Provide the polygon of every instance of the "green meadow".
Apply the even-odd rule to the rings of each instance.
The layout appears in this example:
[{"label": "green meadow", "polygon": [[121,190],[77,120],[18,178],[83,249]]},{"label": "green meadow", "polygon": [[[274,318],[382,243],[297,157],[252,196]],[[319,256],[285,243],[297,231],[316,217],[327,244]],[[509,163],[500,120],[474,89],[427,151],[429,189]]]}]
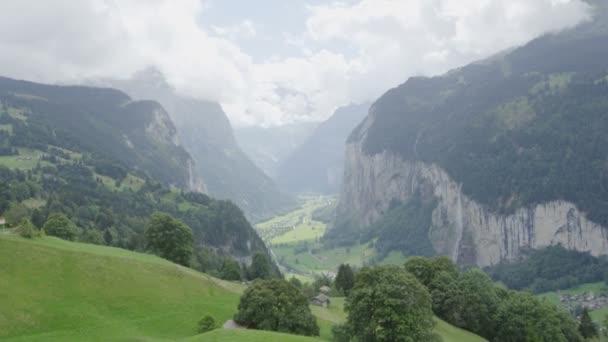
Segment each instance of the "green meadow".
[{"label": "green meadow", "polygon": [[[331,341],[331,326],[347,319],[343,310],[344,298],[334,298],[329,308],[311,307],[322,329],[320,338],[312,338],[248,330],[230,330],[218,329],[205,334],[197,334],[197,323],[204,315],[212,315],[220,325],[234,315],[243,288],[240,284],[223,281],[154,256],[120,249],[65,241],[50,236],[31,240],[4,233],[0,237],[0,340],[7,341],[206,341],[288,342]],[[477,337],[438,321],[437,332],[447,341],[484,341]]]}]

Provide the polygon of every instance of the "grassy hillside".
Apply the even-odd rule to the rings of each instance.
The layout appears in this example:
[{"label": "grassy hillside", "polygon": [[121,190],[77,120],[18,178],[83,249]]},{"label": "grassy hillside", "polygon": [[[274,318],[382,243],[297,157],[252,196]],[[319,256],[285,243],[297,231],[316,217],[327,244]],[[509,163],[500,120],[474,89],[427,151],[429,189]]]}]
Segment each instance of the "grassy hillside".
[{"label": "grassy hillside", "polygon": [[311,342],[320,341],[319,339],[301,336],[282,334],[262,331],[242,330],[226,330],[223,329],[219,330],[215,330],[211,332],[189,338],[183,341],[194,342],[236,342],[240,341],[247,342],[269,342],[273,341],[280,342]]},{"label": "grassy hillside", "polygon": [[[331,326],[345,320],[342,298],[334,298],[330,308],[311,307],[321,326],[321,335],[319,339],[255,331],[218,330],[197,336],[197,321],[205,315],[212,315],[219,324],[231,318],[236,309],[242,289],[240,285],[222,281],[153,256],[115,248],[69,242],[50,237],[29,240],[10,235],[0,230],[0,322],[0,341],[98,341],[119,340],[164,341],[168,340],[203,341],[259,341],[270,342],[277,341],[298,342],[331,340]],[[474,336],[439,321],[437,329],[446,342],[456,341],[477,341]]]},{"label": "grassy hillside", "polygon": [[197,321],[205,315],[211,315],[221,322],[232,317],[238,301],[238,287],[176,265],[156,257],[119,249],[67,242],[50,237],[33,241],[7,236],[0,236],[0,302],[2,306],[0,313],[0,339],[24,341],[105,340],[150,338],[159,339],[173,339],[196,335]]}]

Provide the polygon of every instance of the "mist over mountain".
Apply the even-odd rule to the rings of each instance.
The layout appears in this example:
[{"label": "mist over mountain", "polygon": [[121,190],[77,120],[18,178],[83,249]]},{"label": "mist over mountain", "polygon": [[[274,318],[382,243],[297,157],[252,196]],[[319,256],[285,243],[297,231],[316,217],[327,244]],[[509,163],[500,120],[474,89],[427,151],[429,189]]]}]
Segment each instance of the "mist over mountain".
[{"label": "mist over mountain", "polygon": [[332,194],[338,192],[342,179],[346,141],[349,134],[365,117],[369,108],[369,104],[348,105],[337,109],[329,119],[319,125],[310,136],[287,157],[280,164],[276,178],[278,184],[284,189],[293,193],[315,193]]},{"label": "mist over mountain", "polygon": [[252,161],[257,165],[268,175],[274,179],[277,175],[279,167],[283,164],[285,159],[293,153],[310,135],[319,124],[314,122],[299,123],[273,127],[263,127],[253,126],[236,128],[234,133],[239,144]]},{"label": "mist over mountain", "polygon": [[268,217],[290,208],[293,204],[293,200],[277,188],[273,181],[248,158],[237,144],[230,122],[219,104],[213,102],[180,96],[168,85],[161,73],[153,69],[148,69],[137,74],[130,80],[104,80],[101,84],[107,84],[123,90],[135,98],[142,99],[152,99],[161,103],[175,123],[180,143],[192,156],[196,163],[196,170],[201,177],[209,194],[215,197],[234,201],[246,214],[253,221]]}]

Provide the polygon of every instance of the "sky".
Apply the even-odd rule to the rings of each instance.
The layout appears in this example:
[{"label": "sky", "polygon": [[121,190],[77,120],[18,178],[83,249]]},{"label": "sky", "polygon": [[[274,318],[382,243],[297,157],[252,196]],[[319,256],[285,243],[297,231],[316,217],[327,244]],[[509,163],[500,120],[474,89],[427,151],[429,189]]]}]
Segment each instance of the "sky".
[{"label": "sky", "polygon": [[372,101],[412,76],[433,76],[524,43],[540,35],[571,27],[590,18],[590,7],[580,0],[254,0],[4,0],[0,2],[0,75],[10,77],[48,83],[78,83],[97,78],[128,78],[138,71],[154,66],[164,73],[169,83],[182,95],[220,102],[234,126],[273,126],[326,119],[338,106]]}]

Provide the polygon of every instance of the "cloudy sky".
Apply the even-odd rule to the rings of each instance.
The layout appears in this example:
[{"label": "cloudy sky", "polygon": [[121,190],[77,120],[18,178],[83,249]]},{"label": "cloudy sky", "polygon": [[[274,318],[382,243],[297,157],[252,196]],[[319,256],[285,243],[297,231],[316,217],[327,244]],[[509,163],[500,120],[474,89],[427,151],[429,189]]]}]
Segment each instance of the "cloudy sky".
[{"label": "cloudy sky", "polygon": [[543,33],[573,26],[589,17],[589,7],[580,0],[254,0],[2,0],[0,4],[0,75],[43,82],[77,83],[92,78],[126,78],[145,67],[154,66],[163,72],[172,86],[182,94],[221,102],[235,126],[255,125],[270,126],[303,121],[324,119],[338,106],[354,102],[370,101],[413,75],[434,75],[527,41]]}]

